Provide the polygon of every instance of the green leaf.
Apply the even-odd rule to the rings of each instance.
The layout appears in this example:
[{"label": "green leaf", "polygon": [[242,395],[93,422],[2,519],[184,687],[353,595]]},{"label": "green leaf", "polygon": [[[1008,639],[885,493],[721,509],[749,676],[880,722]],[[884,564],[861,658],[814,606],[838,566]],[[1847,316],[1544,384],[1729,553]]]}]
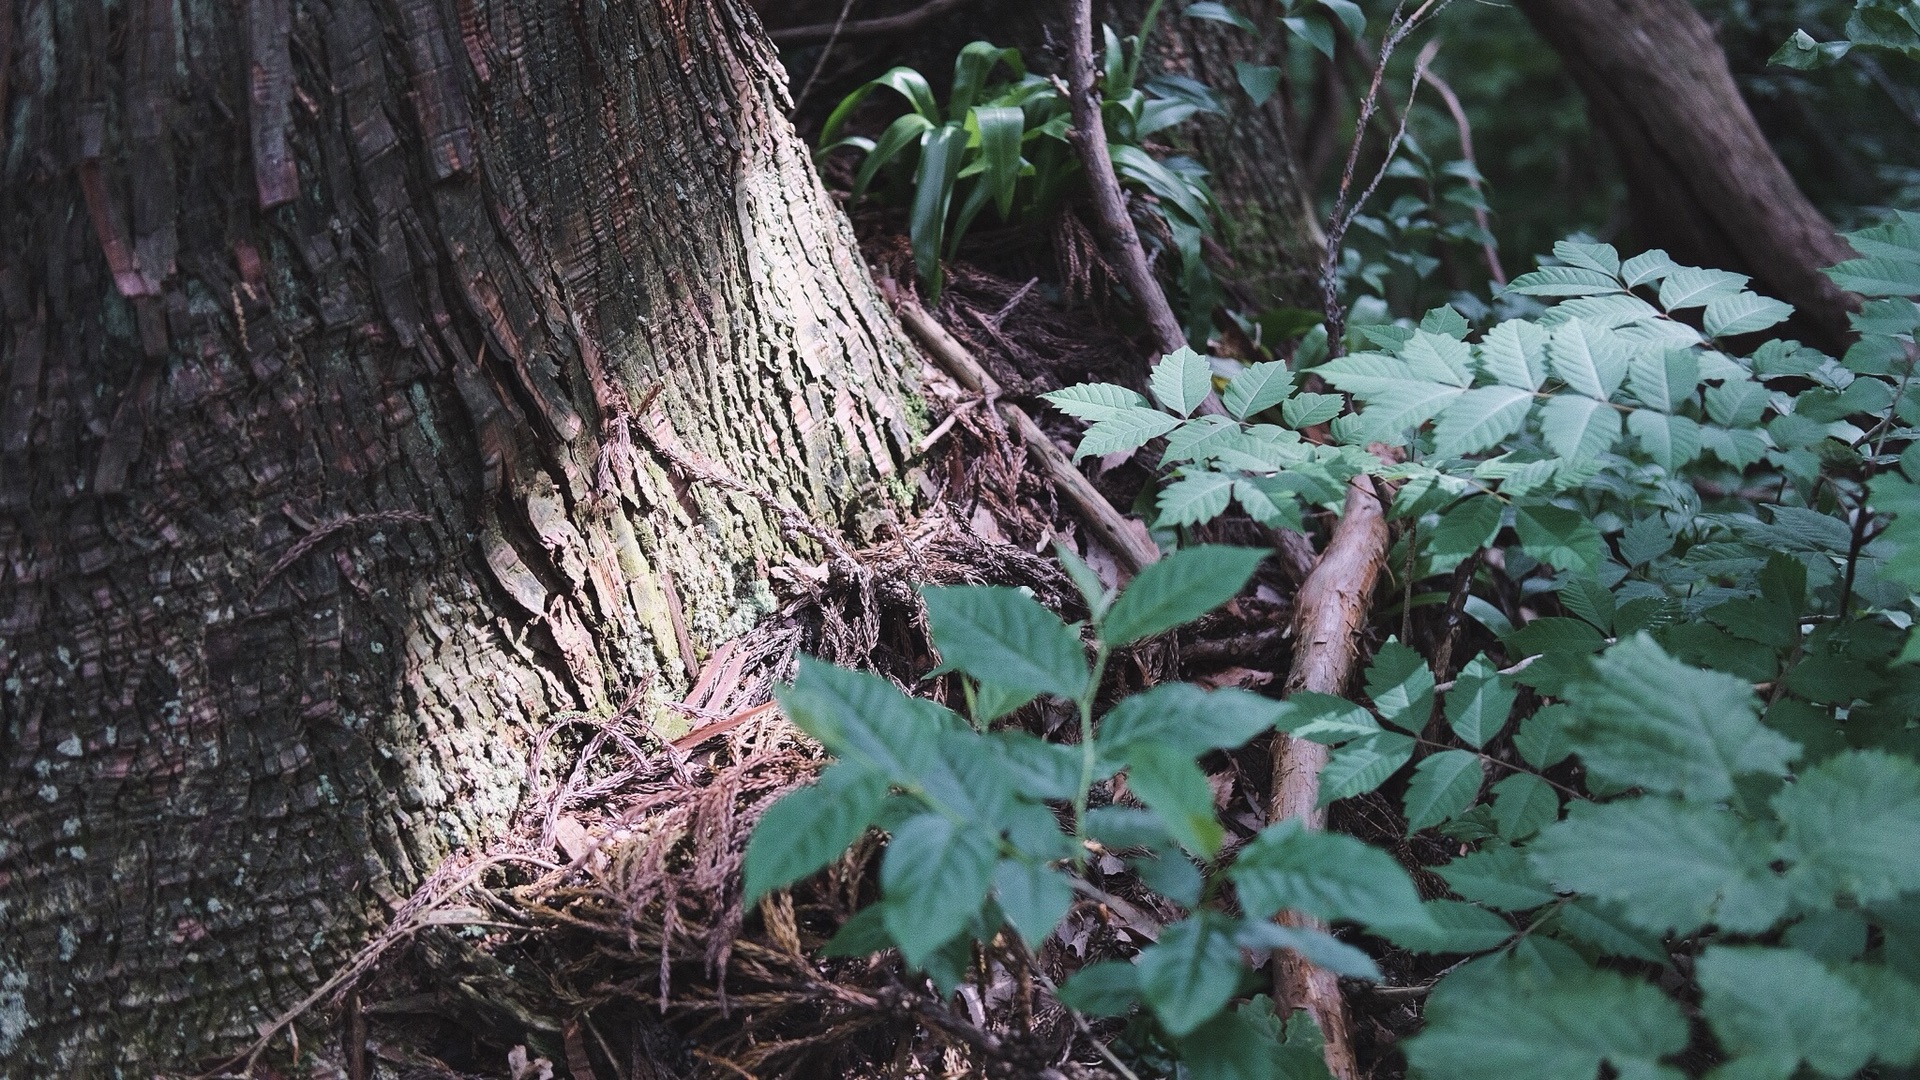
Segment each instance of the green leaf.
[{"label": "green leaf", "polygon": [[1806,770],[1772,797],[1772,805],[1784,828],[1782,852],[1793,864],[1790,874],[1798,894],[1825,904],[1844,895],[1866,904],[1920,890],[1920,767],[1911,760],[1875,750],[1854,750],[1838,754]]},{"label": "green leaf", "polygon": [[1627,260],[1622,266],[1620,272],[1622,279],[1630,286],[1638,286],[1659,280],[1678,268],[1664,249],[1651,249]]},{"label": "green leaf", "polygon": [[1202,912],[1166,928],[1156,943],[1141,952],[1135,969],[1140,993],[1168,1033],[1177,1037],[1187,1035],[1221,1012],[1235,994],[1242,966],[1240,953],[1225,919],[1211,912]]},{"label": "green leaf", "polygon": [[1337,748],[1321,772],[1318,805],[1323,807],[1337,800],[1354,797],[1374,790],[1411,760],[1415,743],[1413,738],[1391,731],[1383,731],[1351,741]]},{"label": "green leaf", "polygon": [[1476,657],[1462,669],[1446,699],[1445,712],[1450,725],[1457,736],[1475,748],[1483,746],[1504,727],[1517,693],[1506,685],[1498,670],[1483,654]]},{"label": "green leaf", "polygon": [[1018,49],[997,47],[986,41],[975,41],[964,46],[956,58],[949,104],[950,114],[956,117],[963,115],[977,102],[988,78],[996,67],[1004,62],[1017,77],[1025,74],[1024,62]]},{"label": "green leaf", "polygon": [[829,958],[852,957],[866,957],[891,947],[892,943],[885,930],[883,905],[875,904],[862,909],[848,919],[822,949],[822,955]]},{"label": "green leaf", "polygon": [[981,139],[981,161],[986,165],[981,178],[991,192],[997,210],[1003,219],[1012,217],[1015,192],[1022,172],[1021,146],[1025,127],[1025,113],[1018,107],[1001,106],[993,107],[982,106],[973,109],[973,118]]},{"label": "green leaf", "polygon": [[1209,363],[1191,349],[1184,348],[1167,355],[1153,368],[1150,379],[1150,388],[1155,398],[1162,407],[1183,417],[1190,415],[1201,403],[1211,389],[1212,372]]},{"label": "green leaf", "polygon": [[964,726],[964,721],[937,704],[907,697],[886,680],[801,656],[794,684],[776,691],[783,712],[836,756],[868,766],[896,783],[914,780],[935,751],[939,732]]},{"label": "green leaf", "polygon": [[1342,698],[1313,692],[1297,692],[1281,703],[1286,707],[1275,723],[1294,737],[1331,745],[1351,739],[1382,733],[1382,729],[1367,710]]},{"label": "green leaf", "polygon": [[1262,549],[1200,544],[1180,551],[1142,570],[1116,601],[1099,628],[1103,640],[1116,647],[1147,638],[1196,619],[1233,598],[1243,589],[1268,553]]},{"label": "green leaf", "polygon": [[1701,449],[1701,429],[1695,421],[1685,416],[1671,415],[1644,410],[1636,410],[1627,416],[1627,427],[1639,442],[1641,448],[1654,462],[1671,473],[1698,457]]},{"label": "green leaf", "polygon": [[1623,288],[1613,275],[1585,268],[1568,266],[1546,266],[1515,278],[1508,287],[1509,291],[1537,297],[1575,297],[1624,292]]},{"label": "green leaf", "polygon": [[917,113],[908,113],[896,119],[883,132],[879,139],[873,143],[856,174],[850,197],[856,202],[865,192],[878,172],[895,159],[908,147],[917,145],[922,137],[934,127],[933,123]]},{"label": "green leaf", "polygon": [[1708,302],[1703,318],[1703,325],[1708,335],[1717,338],[1749,333],[1769,328],[1785,320],[1793,314],[1794,308],[1788,304],[1748,292],[1741,292],[1720,297]]},{"label": "green leaf", "polygon": [[1696,974],[1703,991],[1701,1008],[1721,1045],[1733,1054],[1758,1056],[1791,1068],[1802,1060],[1826,1077],[1849,1077],[1867,1064],[1875,1043],[1870,1029],[1876,1020],[1866,1001],[1853,986],[1811,957],[1794,949],[1709,946],[1697,961]]},{"label": "green leaf", "polygon": [[1491,497],[1477,496],[1465,499],[1447,511],[1429,537],[1427,554],[1438,568],[1452,565],[1490,544],[1500,527],[1504,508],[1499,500]]},{"label": "green leaf", "polygon": [[1682,1050],[1689,1043],[1687,1022],[1676,1004],[1653,985],[1616,972],[1579,969],[1556,972],[1526,965],[1516,959],[1477,962],[1441,980],[1428,998],[1423,1031],[1404,1045],[1414,1073],[1428,1080],[1483,1080],[1490,1077],[1526,1077],[1530,1080],[1593,1080],[1604,1061],[1613,1064],[1615,1076],[1652,1078],[1676,1075],[1658,1065],[1659,1059]]},{"label": "green leaf", "polygon": [[864,834],[888,791],[887,778],[863,765],[842,760],[825,770],[816,784],[789,793],[767,810],[755,827],[745,855],[744,907],[752,907],[764,895],[803,879],[839,857]]},{"label": "green leaf", "polygon": [[1699,385],[1699,362],[1693,351],[1682,349],[1638,351],[1630,360],[1628,385],[1637,399],[1649,407],[1664,412],[1671,412],[1692,396]]},{"label": "green leaf", "polygon": [[1204,859],[1217,854],[1225,833],[1215,813],[1212,789],[1191,756],[1156,743],[1134,743],[1127,749],[1127,787],[1159,817],[1173,837],[1187,850]]},{"label": "green leaf", "polygon": [[1189,473],[1165,486],[1158,496],[1155,523],[1160,527],[1168,527],[1200,524],[1213,519],[1226,510],[1231,500],[1235,481],[1231,475],[1212,471],[1198,471]]},{"label": "green leaf", "polygon": [[1365,952],[1320,930],[1287,926],[1265,920],[1249,920],[1241,925],[1236,937],[1239,947],[1251,950],[1273,951],[1283,949],[1292,951],[1310,963],[1344,977],[1378,982],[1382,977],[1377,965]]},{"label": "green leaf", "polygon": [[1300,429],[1324,423],[1339,415],[1344,406],[1344,399],[1339,395],[1315,393],[1300,393],[1282,403],[1282,414],[1284,422],[1291,428]]},{"label": "green leaf", "polygon": [[1831,65],[1850,51],[1853,42],[1844,40],[1823,43],[1817,41],[1804,31],[1798,29],[1769,57],[1768,64],[1775,64],[1798,70],[1810,70]]},{"label": "green leaf", "polygon": [[964,160],[969,135],[960,123],[948,123],[921,135],[919,161],[915,175],[913,200],[909,212],[910,240],[918,275],[928,285],[930,302],[937,302],[942,282],[940,260],[949,210],[956,180]]},{"label": "green leaf", "polygon": [[1037,949],[1066,915],[1073,901],[1073,886],[1061,873],[1043,866],[1011,859],[1002,859],[994,871],[992,882],[995,896],[1001,909],[1029,947]]},{"label": "green leaf", "polygon": [[1060,985],[1058,997],[1062,1004],[1086,1014],[1097,1016],[1120,1016],[1126,1014],[1140,995],[1138,972],[1132,963],[1116,961],[1102,961],[1082,968]]},{"label": "green leaf", "polygon": [[1515,773],[1493,786],[1493,812],[1500,835],[1510,841],[1523,840],[1558,819],[1560,806],[1559,799],[1552,786],[1542,779],[1531,774]]},{"label": "green leaf", "polygon": [[1199,0],[1185,7],[1184,15],[1189,18],[1218,22],[1238,28],[1251,33],[1256,32],[1256,26],[1246,17],[1225,4],[1209,0]]},{"label": "green leaf", "polygon": [[1243,419],[1281,403],[1293,391],[1292,376],[1285,363],[1276,361],[1254,363],[1235,376],[1229,383],[1223,395],[1223,403],[1234,417]]},{"label": "green leaf", "polygon": [[1718,386],[1710,387],[1705,394],[1708,415],[1716,422],[1730,428],[1750,427],[1757,424],[1767,406],[1769,393],[1764,386],[1752,380],[1729,379]]},{"label": "green leaf", "polygon": [[980,828],[961,828],[943,815],[928,813],[911,818],[894,832],[882,862],[883,920],[888,933],[910,965],[920,969],[931,954],[963,931],[986,899],[996,861],[994,837]]},{"label": "green leaf", "polygon": [[1690,667],[1670,657],[1644,632],[1620,642],[1594,662],[1594,674],[1566,696],[1576,709],[1572,735],[1576,750],[1592,773],[1611,782],[1661,793],[1679,793],[1698,800],[1722,800],[1732,794],[1734,777],[1746,775],[1785,775],[1788,763],[1799,755],[1798,745],[1759,724],[1757,700],[1750,684],[1730,675]]},{"label": "green leaf", "polygon": [[1871,257],[1845,261],[1827,270],[1827,275],[1842,289],[1868,297],[1908,297],[1920,294],[1920,264],[1886,257]]},{"label": "green leaf", "polygon": [[947,667],[961,670],[988,684],[1075,700],[1085,691],[1090,674],[1083,645],[1075,633],[1031,597],[1009,587],[928,587],[922,588],[934,640]]},{"label": "green leaf", "polygon": [[985,735],[985,745],[999,760],[1022,794],[1032,798],[1070,800],[1075,795],[1082,764],[1080,748],[1042,740],[1024,731],[1002,730]]},{"label": "green leaf", "polygon": [[1501,385],[1536,392],[1546,379],[1546,352],[1549,333],[1535,323],[1522,320],[1511,320],[1498,325],[1489,331],[1478,350],[1480,371]]},{"label": "green leaf", "polygon": [[1327,10],[1332,12],[1355,37],[1361,35],[1365,32],[1366,20],[1364,12],[1360,5],[1352,0],[1320,0],[1320,5]]},{"label": "green leaf", "polygon": [[1155,438],[1166,435],[1182,424],[1180,419],[1161,411],[1145,408],[1130,408],[1125,411],[1102,419],[1090,426],[1084,434],[1075,454],[1075,462],[1086,457],[1133,451]]},{"label": "green leaf", "polygon": [[1422,382],[1405,382],[1367,397],[1367,407],[1360,415],[1364,431],[1375,441],[1397,444],[1401,442],[1406,431],[1420,427],[1467,392],[1462,389],[1438,383]]},{"label": "green leaf", "polygon": [[1447,750],[1427,757],[1416,766],[1403,799],[1409,834],[1446,821],[1467,808],[1477,796],[1484,779],[1484,771],[1478,756],[1467,751]]},{"label": "green leaf", "polygon": [[1134,391],[1116,385],[1090,382],[1042,394],[1042,398],[1069,415],[1088,421],[1098,421],[1121,418],[1137,410],[1150,410],[1150,404],[1145,397]]},{"label": "green leaf", "polygon": [[1471,347],[1449,334],[1422,328],[1416,330],[1398,352],[1400,359],[1422,378],[1461,388],[1471,386],[1473,357]]},{"label": "green leaf", "polygon": [[1433,706],[1435,680],[1423,657],[1391,636],[1376,654],[1366,674],[1367,692],[1384,719],[1407,730],[1417,732],[1425,725]]},{"label": "green leaf", "polygon": [[883,88],[892,89],[906,98],[915,113],[930,124],[939,124],[942,119],[933,92],[924,77],[914,69],[903,66],[896,66],[850,94],[838,104],[829,116],[822,130],[820,145],[825,146],[835,141],[846,121],[874,90]]},{"label": "green leaf", "polygon": [[1547,828],[1531,846],[1533,866],[1557,886],[1618,904],[1623,917],[1641,929],[1687,935],[1710,922],[1734,933],[1763,933],[1785,914],[1788,896],[1785,881],[1769,868],[1774,855],[1767,831],[1717,808],[1645,796],[1602,804],[1574,803],[1564,820]]},{"label": "green leaf", "polygon": [[1586,897],[1580,897],[1559,905],[1555,919],[1555,928],[1560,935],[1586,944],[1606,954],[1630,957],[1652,963],[1665,965],[1671,962],[1660,934],[1646,931],[1632,925],[1618,905],[1609,904]]},{"label": "green leaf", "polygon": [[1516,387],[1492,386],[1471,390],[1452,402],[1440,415],[1435,430],[1435,453],[1444,457],[1475,453],[1497,445],[1522,427],[1533,402],[1533,392]]},{"label": "green leaf", "polygon": [[1442,899],[1424,902],[1423,908],[1431,924],[1425,927],[1402,927],[1379,923],[1369,927],[1371,931],[1404,948],[1426,953],[1475,953],[1497,948],[1513,937],[1516,931],[1505,918],[1482,907],[1460,901]]},{"label": "green leaf", "polygon": [[1577,393],[1602,401],[1609,399],[1625,379],[1631,350],[1616,332],[1586,320],[1573,319],[1555,329],[1547,347],[1553,373]]},{"label": "green leaf", "polygon": [[1541,708],[1521,723],[1514,736],[1513,741],[1523,760],[1537,769],[1547,769],[1568,757],[1572,751],[1571,728],[1573,717],[1572,708],[1561,703]]},{"label": "green leaf", "polygon": [[1497,844],[1434,869],[1456,893],[1468,900],[1503,910],[1519,912],[1554,902],[1556,896],[1542,879],[1528,866],[1524,853],[1520,849]]},{"label": "green leaf", "polygon": [[1560,593],[1562,604],[1571,612],[1604,633],[1612,631],[1615,608],[1613,595],[1595,578],[1584,576],[1568,576],[1562,579]]},{"label": "green leaf", "polygon": [[1621,416],[1607,401],[1561,393],[1549,399],[1541,409],[1540,426],[1544,440],[1555,453],[1571,461],[1590,459],[1608,450],[1621,435]]},{"label": "green leaf", "polygon": [[1255,107],[1263,106],[1278,89],[1282,78],[1282,69],[1272,65],[1254,64],[1238,60],[1234,65],[1237,83],[1249,97]]},{"label": "green leaf", "polygon": [[1332,26],[1325,21],[1302,16],[1280,18],[1281,24],[1300,37],[1329,60],[1333,59],[1336,43],[1336,38]]},{"label": "green leaf", "polygon": [[1668,312],[1705,305],[1716,299],[1735,295],[1741,292],[1750,279],[1744,275],[1721,270],[1690,268],[1679,268],[1666,275],[1659,290],[1659,302]]},{"label": "green leaf", "polygon": [[1617,277],[1621,272],[1621,262],[1617,251],[1611,244],[1595,243],[1581,243],[1570,240],[1561,240],[1554,244],[1553,255],[1566,264],[1591,270],[1609,277]]},{"label": "green leaf", "polygon": [[1158,744],[1193,758],[1210,750],[1236,748],[1276,724],[1289,710],[1288,704],[1234,688],[1209,691],[1190,683],[1164,683],[1122,700],[1100,720],[1097,738],[1102,756],[1121,758],[1138,744]]},{"label": "green leaf", "polygon": [[1283,910],[1294,910],[1326,920],[1350,920],[1364,924],[1423,925],[1430,922],[1411,879],[1390,854],[1343,834],[1307,830],[1297,818],[1289,818],[1267,828],[1243,849],[1227,873],[1238,888],[1242,908],[1250,918],[1266,919]]},{"label": "green leaf", "polygon": [[1562,570],[1581,573],[1596,573],[1605,561],[1604,541],[1591,522],[1581,513],[1552,506],[1535,505],[1517,507],[1515,527],[1523,551],[1533,558]]}]

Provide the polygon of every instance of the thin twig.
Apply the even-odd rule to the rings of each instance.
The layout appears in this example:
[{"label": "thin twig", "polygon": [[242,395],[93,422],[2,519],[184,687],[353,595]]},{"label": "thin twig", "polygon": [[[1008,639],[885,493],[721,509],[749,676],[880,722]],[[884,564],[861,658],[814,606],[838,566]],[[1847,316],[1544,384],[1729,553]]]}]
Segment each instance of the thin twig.
[{"label": "thin twig", "polygon": [[921,6],[900,14],[845,23],[837,28],[833,22],[771,29],[768,36],[774,44],[782,47],[809,44],[828,40],[835,37],[848,38],[903,33],[917,29],[929,21],[966,5],[971,0],[931,0]]},{"label": "thin twig", "polygon": [[794,100],[794,110],[797,112],[807,99],[811,90],[816,83],[844,29],[855,0],[845,0],[807,80]]},{"label": "thin twig", "polygon": [[[1074,1023],[1077,1029],[1100,1056],[1126,1080],[1139,1080],[1138,1076],[1112,1052],[1106,1044],[1098,1038],[1080,1011],[1060,1002]],[[1039,964],[1023,942],[1016,940],[1012,943],[1026,969],[1045,991],[1059,1001],[1059,989]]]},{"label": "thin twig", "polygon": [[[1441,97],[1456,124],[1461,147],[1462,160],[1473,170],[1467,178],[1469,184],[1484,204],[1484,194],[1472,142],[1472,133],[1469,119],[1457,94],[1445,80],[1430,69],[1423,71],[1424,79]],[[1491,238],[1490,216],[1484,206],[1476,206],[1473,211],[1476,224],[1488,236],[1481,243],[1492,281],[1499,285],[1505,285],[1508,279],[1500,261],[1496,244]]]},{"label": "thin twig", "polygon": [[1095,84],[1092,51],[1095,33],[1090,0],[1070,0],[1071,16],[1067,49],[1069,96],[1073,122],[1071,139],[1081,158],[1101,234],[1119,268],[1121,278],[1155,334],[1157,344],[1163,353],[1172,353],[1186,345],[1186,337],[1150,267],[1112,165]]}]

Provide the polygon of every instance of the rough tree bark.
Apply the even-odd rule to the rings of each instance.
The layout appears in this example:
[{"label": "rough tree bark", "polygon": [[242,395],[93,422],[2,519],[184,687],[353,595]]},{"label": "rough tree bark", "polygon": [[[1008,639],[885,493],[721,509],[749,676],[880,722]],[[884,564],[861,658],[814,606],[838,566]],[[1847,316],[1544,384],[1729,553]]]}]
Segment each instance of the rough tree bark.
[{"label": "rough tree bark", "polygon": [[1687,0],[1517,0],[1536,31],[1558,51],[1587,100],[1590,114],[1614,147],[1628,182],[1631,223],[1642,242],[1666,248],[1680,262],[1751,273],[1759,290],[1796,305],[1801,332],[1832,349],[1848,334],[1849,298],[1819,271],[1852,255],[1828,223],[1799,190],[1762,133],[1737,88],[1712,27]]},{"label": "rough tree bark", "polygon": [[859,531],[895,506],[910,439],[906,345],[784,118],[784,80],[751,15],[737,0],[529,0],[25,0],[3,5],[0,88],[12,87],[0,126],[0,804],[0,1059],[9,1075],[135,1074],[233,1049],[258,1023],[314,985],[448,853],[498,834],[523,788],[528,740],[558,713],[668,700],[707,647],[769,607],[767,569],[789,546],[754,500],[680,480],[626,434],[658,408],[686,444],[833,529]]},{"label": "rough tree bark", "polygon": [[[1231,278],[1254,310],[1283,305],[1319,309],[1317,274],[1324,243],[1310,192],[1298,176],[1298,149],[1292,143],[1281,93],[1256,106],[1238,85],[1236,64],[1283,65],[1289,38],[1277,28],[1283,6],[1276,0],[1252,0],[1232,5],[1263,29],[1255,34],[1213,21],[1182,17],[1177,5],[1165,4],[1147,51],[1151,71],[1187,75],[1209,86],[1229,104],[1227,117],[1202,115],[1180,130],[1195,155],[1212,173],[1211,183],[1224,215],[1222,241],[1232,258]],[[1123,33],[1135,32],[1149,5],[1148,0],[1119,0],[1114,9]]]}]

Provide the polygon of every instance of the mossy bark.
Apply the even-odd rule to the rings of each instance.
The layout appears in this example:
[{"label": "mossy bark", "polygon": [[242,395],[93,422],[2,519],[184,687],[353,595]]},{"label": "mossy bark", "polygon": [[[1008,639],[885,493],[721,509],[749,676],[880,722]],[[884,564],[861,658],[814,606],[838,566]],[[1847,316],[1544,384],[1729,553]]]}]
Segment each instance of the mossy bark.
[{"label": "mossy bark", "polygon": [[527,0],[21,0],[0,8],[0,225],[0,1012],[0,1058],[8,1075],[141,1074],[234,1049],[259,1023],[317,984],[449,853],[497,837],[523,795],[529,740],[558,713],[670,700],[687,681],[686,657],[741,629],[770,605],[766,571],[787,543],[755,500],[683,481],[627,433],[658,408],[689,448],[834,529],[887,512],[909,449],[906,346],[784,117],[785,81],[746,7],[731,0]]}]

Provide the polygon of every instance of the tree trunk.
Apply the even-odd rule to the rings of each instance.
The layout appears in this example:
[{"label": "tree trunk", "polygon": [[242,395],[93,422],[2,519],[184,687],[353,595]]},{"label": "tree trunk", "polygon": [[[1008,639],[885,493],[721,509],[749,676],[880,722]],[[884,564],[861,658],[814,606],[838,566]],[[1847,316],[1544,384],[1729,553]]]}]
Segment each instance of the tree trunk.
[{"label": "tree trunk", "polygon": [[626,435],[659,409],[686,445],[836,531],[885,517],[911,444],[907,347],[784,117],[784,77],[738,0],[528,0],[22,0],[0,6],[16,48],[0,52],[0,270],[0,996],[0,1055],[10,1076],[141,1073],[225,1051],[327,974],[447,853],[497,837],[523,791],[529,739],[565,710],[606,714],[636,696],[659,726],[701,652],[770,607],[767,568],[789,548],[756,500],[680,479]]},{"label": "tree trunk", "polygon": [[1627,179],[1631,220],[1640,241],[1667,249],[1680,262],[1751,273],[1759,290],[1796,305],[1798,331],[1820,346],[1837,349],[1848,332],[1849,298],[1819,271],[1852,255],[1830,225],[1801,193],[1763,135],[1738,90],[1711,26],[1686,0],[1518,0],[1533,26],[1559,53],[1587,99],[1590,113],[1613,145]]},{"label": "tree trunk", "polygon": [[[1282,5],[1276,0],[1252,0],[1233,6],[1263,29],[1254,34],[1213,21],[1184,17],[1174,4],[1165,5],[1147,49],[1152,71],[1187,75],[1209,86],[1228,104],[1228,116],[1201,115],[1173,134],[1190,142],[1193,155],[1211,171],[1211,184],[1224,215],[1222,238],[1233,264],[1224,275],[1242,292],[1245,305],[1255,311],[1285,305],[1319,310],[1318,271],[1325,247],[1310,192],[1300,180],[1281,93],[1256,106],[1238,84],[1235,64],[1284,65],[1288,42],[1278,26]],[[1149,5],[1145,0],[1120,0],[1115,11],[1122,35],[1136,33]]]}]

